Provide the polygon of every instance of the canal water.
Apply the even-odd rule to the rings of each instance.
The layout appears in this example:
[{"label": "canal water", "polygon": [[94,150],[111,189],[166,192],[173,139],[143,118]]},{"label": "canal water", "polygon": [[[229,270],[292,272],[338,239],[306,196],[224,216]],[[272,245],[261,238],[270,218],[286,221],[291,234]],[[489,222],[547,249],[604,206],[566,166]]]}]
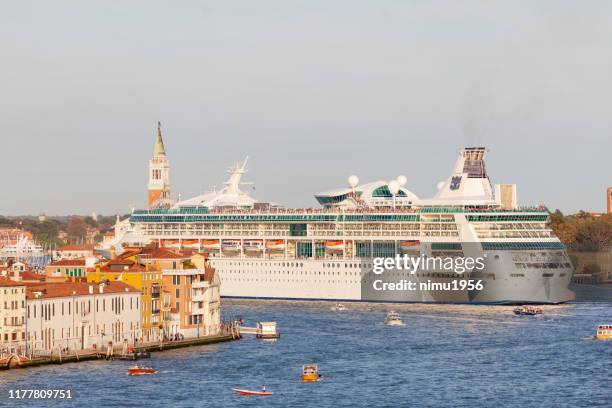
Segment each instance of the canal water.
[{"label": "canal water", "polygon": [[[248,326],[260,321],[277,321],[283,336],[277,341],[261,341],[249,336],[240,341],[158,353],[145,362],[160,371],[157,375],[130,378],[126,373],[131,363],[98,361],[0,372],[0,405],[11,406],[223,407],[399,407],[405,406],[458,407],[515,407],[610,406],[612,341],[596,341],[591,338],[597,325],[612,321],[612,302],[583,302],[560,306],[545,306],[545,315],[537,317],[516,317],[511,307],[489,306],[401,305],[347,304],[348,310],[340,313],[330,310],[332,303],[256,301],[224,301],[225,317],[244,317]],[[9,400],[9,389],[71,389],[73,399],[64,401]],[[303,363],[318,363],[323,377],[318,383],[300,383],[300,370]],[[257,389],[264,385],[275,394],[269,397],[240,397],[232,393],[231,388]],[[391,307],[400,313],[406,325],[402,327],[388,327],[381,323]]]}]

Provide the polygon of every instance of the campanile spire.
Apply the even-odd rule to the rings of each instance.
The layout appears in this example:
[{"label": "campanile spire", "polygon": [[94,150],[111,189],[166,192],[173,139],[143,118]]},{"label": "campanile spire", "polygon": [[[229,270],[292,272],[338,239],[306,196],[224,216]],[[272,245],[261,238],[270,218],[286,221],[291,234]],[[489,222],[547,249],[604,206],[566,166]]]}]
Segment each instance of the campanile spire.
[{"label": "campanile spire", "polygon": [[156,139],[155,142],[153,156],[149,162],[148,202],[149,208],[166,203],[170,202],[170,188],[169,165],[164,146],[161,130],[161,122],[158,122]]}]

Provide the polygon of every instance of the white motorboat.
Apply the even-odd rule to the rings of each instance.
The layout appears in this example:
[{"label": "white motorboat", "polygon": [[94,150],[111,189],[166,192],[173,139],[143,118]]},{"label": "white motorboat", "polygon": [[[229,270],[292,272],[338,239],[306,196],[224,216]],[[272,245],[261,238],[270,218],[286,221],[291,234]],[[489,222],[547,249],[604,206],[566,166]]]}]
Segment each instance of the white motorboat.
[{"label": "white motorboat", "polygon": [[405,325],[402,320],[400,316],[397,312],[393,311],[390,311],[385,318],[384,322],[386,325],[393,326],[403,326]]}]

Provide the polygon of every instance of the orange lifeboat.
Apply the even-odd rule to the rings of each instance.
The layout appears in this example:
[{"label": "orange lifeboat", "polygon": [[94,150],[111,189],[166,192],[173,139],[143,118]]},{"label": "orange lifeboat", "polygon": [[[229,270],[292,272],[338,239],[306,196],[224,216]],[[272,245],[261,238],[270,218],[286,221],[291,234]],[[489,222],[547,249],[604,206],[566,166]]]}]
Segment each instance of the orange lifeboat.
[{"label": "orange lifeboat", "polygon": [[409,248],[421,245],[419,240],[409,240],[407,241],[400,241],[400,247],[405,248]]},{"label": "orange lifeboat", "polygon": [[325,247],[327,250],[334,251],[340,251],[344,250],[345,246],[345,245],[343,241],[326,241],[325,243]]},{"label": "orange lifeboat", "polygon": [[186,248],[197,249],[199,246],[198,240],[183,240],[182,243],[182,247]]},{"label": "orange lifeboat", "polygon": [[179,240],[162,240],[161,242],[161,246],[163,247],[170,248],[179,248],[180,246]]},{"label": "orange lifeboat", "polygon": [[202,241],[202,247],[206,249],[213,250],[219,250],[221,246],[219,240],[206,240]]},{"label": "orange lifeboat", "polygon": [[266,243],[266,248],[269,250],[284,250],[285,248],[285,244],[283,240],[268,240]]}]

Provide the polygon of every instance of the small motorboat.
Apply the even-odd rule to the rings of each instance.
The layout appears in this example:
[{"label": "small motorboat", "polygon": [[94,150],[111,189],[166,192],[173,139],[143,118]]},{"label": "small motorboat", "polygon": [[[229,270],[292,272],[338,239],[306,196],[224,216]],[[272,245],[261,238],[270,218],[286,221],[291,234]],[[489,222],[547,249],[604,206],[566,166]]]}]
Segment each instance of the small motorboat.
[{"label": "small motorboat", "polygon": [[337,304],[330,309],[333,311],[344,311],[349,310],[341,303],[339,303]]},{"label": "small motorboat", "polygon": [[232,390],[240,395],[247,396],[268,396],[273,395],[273,392],[267,391],[266,390],[265,386],[263,386],[261,390],[261,391],[248,390],[232,388]]},{"label": "small motorboat", "polygon": [[143,375],[154,374],[158,372],[154,369],[150,367],[147,367],[136,365],[129,368],[128,373],[131,376],[138,376]]},{"label": "small motorboat", "polygon": [[534,307],[525,305],[525,306],[515,308],[512,312],[516,315],[523,316],[533,316],[541,314],[543,314],[543,310],[542,309],[538,307]]},{"label": "small motorboat", "polygon": [[315,364],[307,364],[302,366],[302,381],[307,382],[315,382],[319,380],[321,376],[318,371],[318,366]]},{"label": "small motorboat", "polygon": [[390,311],[386,316],[384,322],[386,325],[393,326],[403,326],[405,325],[402,320],[400,316],[397,312],[393,311]]},{"label": "small motorboat", "polygon": [[595,338],[599,340],[612,340],[612,325],[599,325],[596,333]]}]

